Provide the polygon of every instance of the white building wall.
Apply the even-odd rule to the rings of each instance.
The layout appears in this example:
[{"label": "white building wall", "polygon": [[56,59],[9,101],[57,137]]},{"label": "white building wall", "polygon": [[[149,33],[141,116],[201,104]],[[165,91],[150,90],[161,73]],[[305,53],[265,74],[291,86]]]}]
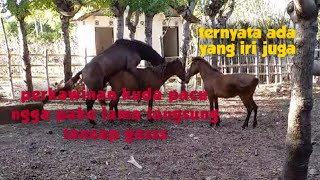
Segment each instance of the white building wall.
[{"label": "white building wall", "polygon": [[[117,22],[116,18],[112,17],[102,16],[91,16],[83,21],[78,21],[77,23],[78,25],[79,49],[84,52],[86,47],[87,51],[87,55],[90,56],[96,55],[95,40],[95,27],[113,27],[114,33],[114,41],[116,40],[117,28]],[[153,20],[153,29],[152,46],[160,55],[162,54],[161,49],[161,43],[160,38],[163,34],[163,26],[164,28],[163,22],[166,18],[162,12],[161,14],[156,14]],[[139,20],[135,36],[135,39],[145,42],[145,18],[144,14],[141,14]],[[166,26],[178,26],[179,36],[179,46],[181,50],[182,30],[182,18],[178,17],[172,17],[168,20],[166,20]],[[126,25],[124,28],[124,38],[129,40],[129,35],[130,31],[128,29]],[[125,23],[125,18],[127,14],[127,11],[125,11],[124,18],[124,25]],[[99,25],[96,25],[95,21],[99,21]],[[112,24],[109,24],[111,20]]]}]

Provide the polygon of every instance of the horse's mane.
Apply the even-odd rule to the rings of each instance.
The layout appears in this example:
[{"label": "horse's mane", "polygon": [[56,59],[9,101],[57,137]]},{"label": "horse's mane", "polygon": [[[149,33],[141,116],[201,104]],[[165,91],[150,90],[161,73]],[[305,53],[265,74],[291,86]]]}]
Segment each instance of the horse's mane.
[{"label": "horse's mane", "polygon": [[157,65],[159,66],[149,67],[145,68],[145,69],[150,71],[159,76],[161,76],[158,78],[162,78],[167,73],[168,67],[169,66],[174,63],[176,62],[174,61],[169,61],[171,62],[166,62],[163,64]]},{"label": "horse's mane", "polygon": [[217,72],[221,73],[218,69],[210,65],[209,62],[208,62],[204,59],[201,57],[195,57],[191,60],[194,61],[201,62],[202,63],[212,70]]},{"label": "horse's mane", "polygon": [[137,52],[140,56],[142,60],[145,60],[149,62],[153,65],[157,65],[165,63],[165,59],[156,51],[149,45],[148,44],[138,40],[118,39],[120,40],[115,41],[114,45],[123,45]]},{"label": "horse's mane", "polygon": [[168,66],[168,62],[166,62],[166,63],[158,65],[158,66],[149,67],[145,68],[145,69],[150,71],[155,74],[159,76],[160,79],[166,72],[167,66]]}]

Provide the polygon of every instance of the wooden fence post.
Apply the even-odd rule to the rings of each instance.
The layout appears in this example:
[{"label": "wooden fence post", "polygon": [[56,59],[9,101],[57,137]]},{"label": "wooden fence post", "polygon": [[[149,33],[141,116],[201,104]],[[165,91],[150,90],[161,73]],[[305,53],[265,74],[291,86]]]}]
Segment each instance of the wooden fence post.
[{"label": "wooden fence post", "polygon": [[237,52],[237,56],[238,68],[238,73],[241,73],[241,63],[240,60],[241,62],[240,56],[239,52],[238,54]]},{"label": "wooden fence post", "polygon": [[280,77],[279,75],[280,79],[280,84],[282,84],[282,78],[283,80],[282,75],[282,60],[283,59],[279,58],[279,71]]},{"label": "wooden fence post", "polygon": [[8,53],[8,67],[10,82],[11,87],[12,99],[16,98],[15,97],[14,92],[13,80],[12,76],[11,63],[11,56],[9,50]]},{"label": "wooden fence post", "polygon": [[255,60],[255,67],[256,65],[255,70],[256,76],[259,80],[260,79],[259,74],[259,67],[258,54],[256,54],[255,56],[254,54]]},{"label": "wooden fence post", "polygon": [[48,49],[46,49],[45,52],[45,62],[46,76],[47,83],[48,89],[50,88],[50,84],[49,77],[48,69],[49,65],[48,64],[49,58],[48,53]]},{"label": "wooden fence post", "polygon": [[85,66],[87,63],[87,48],[85,48],[85,58],[84,56],[85,60]]},{"label": "wooden fence post", "polygon": [[14,98],[14,89],[12,77],[11,64],[11,56],[8,43],[7,37],[3,21],[3,18],[0,18],[3,32],[4,33],[5,43],[7,51],[8,63],[8,70],[10,82],[12,97],[13,100]]},{"label": "wooden fence post", "polygon": [[266,75],[266,79],[268,86],[270,84],[269,77],[269,57],[267,56],[265,57],[265,61]]},{"label": "wooden fence post", "polygon": [[246,55],[245,54],[246,58],[246,62],[247,66],[246,65],[246,70],[249,75],[250,72],[250,68],[249,70],[250,61],[249,63],[250,59],[248,57],[250,56]]},{"label": "wooden fence post", "polygon": [[273,67],[274,71],[274,83],[277,84],[278,82],[278,74],[279,76],[278,69],[278,63],[277,56],[273,56],[274,66],[273,65],[274,69]]}]

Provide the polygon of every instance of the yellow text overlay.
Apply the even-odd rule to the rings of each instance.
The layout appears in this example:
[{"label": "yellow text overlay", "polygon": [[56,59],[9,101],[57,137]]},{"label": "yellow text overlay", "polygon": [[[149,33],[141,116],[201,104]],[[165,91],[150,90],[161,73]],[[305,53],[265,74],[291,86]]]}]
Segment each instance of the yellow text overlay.
[{"label": "yellow text overlay", "polygon": [[[227,44],[214,44],[216,43],[208,44],[199,44],[199,49],[202,57],[207,54],[211,55],[216,54],[220,55],[223,54],[229,57],[234,57],[236,53],[236,45],[233,41],[240,40],[238,48],[240,54],[257,54],[257,40],[262,38],[262,31],[259,29],[254,29],[250,28],[246,29],[206,29],[202,27],[199,30],[199,37],[202,39],[212,39],[212,43],[216,39],[227,39],[233,43]],[[265,57],[269,55],[278,55],[279,58],[284,57],[289,54],[295,54],[296,50],[295,46],[292,44],[270,44],[266,41],[262,41],[262,57]],[[268,29],[266,36],[267,39],[291,39],[295,38],[296,34],[294,29],[287,29],[286,26],[282,26],[281,28],[276,30],[272,29]],[[251,43],[246,45],[245,41],[245,40],[251,39]]]}]

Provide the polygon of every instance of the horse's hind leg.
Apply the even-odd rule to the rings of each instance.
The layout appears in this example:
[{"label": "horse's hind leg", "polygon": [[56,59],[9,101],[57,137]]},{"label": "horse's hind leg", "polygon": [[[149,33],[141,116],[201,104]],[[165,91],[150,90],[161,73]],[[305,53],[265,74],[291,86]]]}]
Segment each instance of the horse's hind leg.
[{"label": "horse's hind leg", "polygon": [[[216,97],[214,98],[215,104],[215,109],[218,113],[219,112],[218,99],[218,97]],[[220,117],[218,114],[218,120],[216,124],[216,126],[219,126],[220,124]]]},{"label": "horse's hind leg", "polygon": [[[88,112],[93,109],[94,102],[97,100],[97,97],[99,90],[103,90],[103,87],[97,86],[99,87],[95,86],[94,88],[90,87],[92,88],[88,88],[89,90],[87,93],[87,97],[88,95],[87,100],[86,98],[87,112]],[[96,125],[95,119],[90,119],[88,116],[88,119],[90,123],[90,124],[95,125]],[[89,96],[92,96],[88,94],[92,94],[93,92],[94,96],[95,97],[90,97],[90,99],[88,99]]]},{"label": "horse's hind leg", "polygon": [[253,95],[251,95],[250,98],[250,103],[254,111],[254,116],[253,127],[254,129],[257,125],[257,111],[258,107],[254,101],[253,99]]},{"label": "horse's hind leg", "polygon": [[252,108],[253,109],[251,105],[248,97],[242,97],[240,96],[241,99],[247,110],[247,116],[242,127],[243,128],[248,127],[249,118],[250,118],[252,112]]},{"label": "horse's hind leg", "polygon": [[[139,91],[140,89],[141,93],[146,89],[143,81],[139,76],[138,71],[136,67],[137,66],[133,64],[129,64],[127,67],[127,70],[134,76],[138,83]],[[140,102],[141,98],[140,99],[138,102]]]},{"label": "horse's hind leg", "polygon": [[[88,100],[87,98],[86,102],[87,108],[87,112],[88,112],[93,109],[93,107],[95,100]],[[90,123],[93,125],[96,125],[96,123],[94,119],[90,119],[88,118]]]},{"label": "horse's hind leg", "polygon": [[[214,110],[213,109],[216,109],[218,113],[218,98],[213,96],[208,96],[210,105],[210,112]],[[220,124],[220,118],[218,114],[218,123],[217,121],[216,126],[219,126]],[[214,124],[213,122],[210,122],[210,126],[213,126]],[[214,107],[213,101],[215,101],[215,108]],[[211,118],[211,121],[215,119],[213,119]]]},{"label": "horse's hind leg", "polygon": [[[117,119],[118,117],[118,105],[120,98],[121,94],[122,96],[122,91],[118,91],[116,94],[116,99],[111,100],[109,103],[109,110],[113,110],[114,107],[115,110],[115,114]],[[114,118],[113,120],[110,120],[110,122],[114,122]]]}]

